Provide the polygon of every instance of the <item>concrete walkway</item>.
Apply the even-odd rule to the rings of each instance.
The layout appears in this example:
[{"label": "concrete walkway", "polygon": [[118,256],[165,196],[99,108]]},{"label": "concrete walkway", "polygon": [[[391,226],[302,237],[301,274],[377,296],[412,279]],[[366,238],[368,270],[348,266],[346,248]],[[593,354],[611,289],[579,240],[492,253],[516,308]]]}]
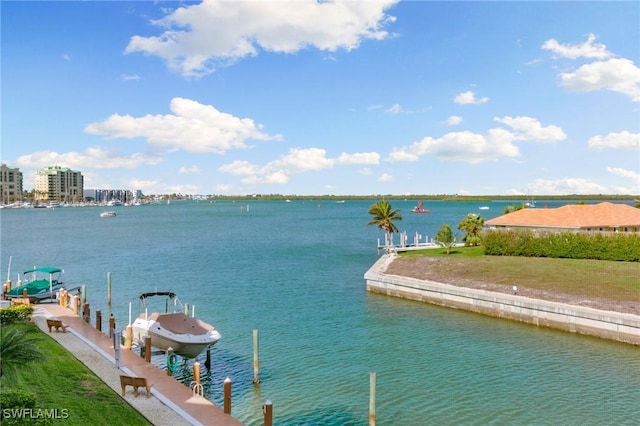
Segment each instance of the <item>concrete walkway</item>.
[{"label": "concrete walkway", "polygon": [[120,374],[147,378],[148,382],[153,384],[151,391],[151,397],[147,398],[145,389],[139,389],[139,397],[134,397],[132,388],[128,385],[124,399],[154,424],[159,426],[170,425],[196,425],[229,426],[242,425],[242,423],[225,413],[206,398],[194,396],[189,388],[134,353],[121,347],[118,369],[115,365],[114,349],[112,340],[76,315],[70,310],[56,304],[34,304],[35,311],[32,319],[44,332],[49,333],[46,323],[47,318],[58,318],[68,327],[66,333],[58,333],[54,330],[50,335],[64,347],[72,353],[117,393],[121,395]]}]

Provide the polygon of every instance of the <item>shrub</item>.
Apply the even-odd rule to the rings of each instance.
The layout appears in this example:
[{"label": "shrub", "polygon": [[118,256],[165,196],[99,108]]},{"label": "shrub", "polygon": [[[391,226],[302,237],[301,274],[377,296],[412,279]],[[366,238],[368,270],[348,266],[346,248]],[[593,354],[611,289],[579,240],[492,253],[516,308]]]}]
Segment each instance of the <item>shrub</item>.
[{"label": "shrub", "polygon": [[0,309],[0,325],[6,325],[21,321],[29,321],[32,314],[33,314],[34,310],[33,306],[21,305],[17,305],[4,308]]},{"label": "shrub", "polygon": [[529,230],[492,230],[484,232],[483,241],[485,245],[485,254],[490,255],[541,257],[602,260],[640,262],[640,235],[635,234],[615,233],[610,234],[578,232],[557,232],[535,233]]},{"label": "shrub", "polygon": [[45,419],[33,418],[28,413],[37,413],[36,403],[37,399],[36,394],[28,391],[17,389],[4,389],[0,391],[0,422],[3,426],[32,425],[39,425],[46,424]]}]

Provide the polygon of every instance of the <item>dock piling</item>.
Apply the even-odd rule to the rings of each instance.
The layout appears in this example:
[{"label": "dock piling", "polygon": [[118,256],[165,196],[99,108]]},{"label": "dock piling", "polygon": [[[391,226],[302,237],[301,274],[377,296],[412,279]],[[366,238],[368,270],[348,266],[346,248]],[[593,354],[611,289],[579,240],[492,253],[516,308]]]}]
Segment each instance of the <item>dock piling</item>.
[{"label": "dock piling", "polygon": [[376,394],[375,396],[376,388],[376,372],[370,372],[370,390],[369,413],[369,426],[375,426],[376,422],[376,410],[375,406]]},{"label": "dock piling", "polygon": [[196,383],[200,383],[200,363],[196,361],[193,365],[193,379]]},{"label": "dock piling", "polygon": [[125,337],[126,335],[125,342],[125,347],[127,350],[131,350],[132,346],[132,327],[131,325],[127,325],[126,328]]},{"label": "dock piling", "polygon": [[115,319],[113,315],[113,313],[111,313],[109,319],[109,337],[112,338],[114,333],[115,327]]},{"label": "dock piling", "polygon": [[224,380],[223,389],[223,411],[227,414],[231,414],[231,409],[232,387],[232,380],[228,377]]},{"label": "dock piling", "polygon": [[111,277],[111,272],[108,272],[107,275],[107,300],[108,306],[111,306],[111,282],[112,284]]},{"label": "dock piling", "polygon": [[144,355],[145,361],[149,363],[151,362],[151,339],[148,335],[145,338],[144,349],[145,347]]},{"label": "dock piling", "polygon": [[96,328],[100,333],[102,330],[102,317],[101,310],[96,310]]},{"label": "dock piling", "polygon": [[253,371],[254,369],[253,382],[255,384],[260,384],[259,373],[259,339],[258,330],[254,328],[253,333]]},{"label": "dock piling", "polygon": [[90,307],[89,303],[85,302],[82,306],[82,315],[83,321],[87,322],[85,323],[90,323]]},{"label": "dock piling", "polygon": [[211,367],[211,352],[210,347],[207,347],[206,356],[205,367],[209,370]]},{"label": "dock piling", "polygon": [[271,401],[267,400],[263,406],[264,422],[264,426],[272,426],[273,424],[273,406]]}]

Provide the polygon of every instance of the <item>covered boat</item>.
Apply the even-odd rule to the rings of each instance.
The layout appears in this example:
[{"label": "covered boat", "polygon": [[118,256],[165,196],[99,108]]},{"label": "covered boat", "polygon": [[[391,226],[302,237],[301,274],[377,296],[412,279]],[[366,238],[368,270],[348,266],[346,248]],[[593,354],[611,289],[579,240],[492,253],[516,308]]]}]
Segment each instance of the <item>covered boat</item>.
[{"label": "covered boat", "polygon": [[27,295],[31,303],[33,303],[48,299],[54,299],[58,290],[65,288],[60,277],[64,270],[53,267],[43,267],[35,268],[34,268],[23,273],[27,279],[31,275],[31,280],[20,284],[6,293],[4,297],[11,298],[22,298],[26,289]]},{"label": "covered boat", "polygon": [[[144,345],[145,337],[149,336],[153,347],[166,351],[169,347],[173,349],[173,353],[189,358],[195,358],[207,348],[213,345],[221,338],[221,334],[211,325],[181,311],[175,310],[179,307],[183,308],[175,293],[171,292],[157,292],[144,293],[140,295],[141,312],[132,325],[132,335],[134,343],[140,346]],[[153,297],[165,297],[165,313],[158,312],[148,313],[147,299]],[[170,300],[175,308],[173,313],[168,313]]]}]

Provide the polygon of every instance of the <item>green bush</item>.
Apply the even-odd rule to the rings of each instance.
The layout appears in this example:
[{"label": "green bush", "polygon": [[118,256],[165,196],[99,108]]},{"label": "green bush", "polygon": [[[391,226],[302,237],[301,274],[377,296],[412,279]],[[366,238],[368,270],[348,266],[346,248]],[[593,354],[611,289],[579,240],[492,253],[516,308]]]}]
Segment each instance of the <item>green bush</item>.
[{"label": "green bush", "polygon": [[29,321],[35,309],[31,306],[23,305],[16,305],[5,308],[0,309],[0,325],[6,325],[21,321]]},{"label": "green bush", "polygon": [[535,233],[529,230],[490,230],[484,232],[483,241],[485,248],[485,254],[492,255],[585,259],[619,261],[640,262],[640,235],[635,234],[615,233],[610,234],[578,232],[551,232]]},{"label": "green bush", "polygon": [[37,402],[37,398],[35,393],[18,389],[4,389],[0,391],[0,423],[7,426],[30,425],[42,425],[47,424],[46,419],[38,418],[38,411],[36,406]]}]

